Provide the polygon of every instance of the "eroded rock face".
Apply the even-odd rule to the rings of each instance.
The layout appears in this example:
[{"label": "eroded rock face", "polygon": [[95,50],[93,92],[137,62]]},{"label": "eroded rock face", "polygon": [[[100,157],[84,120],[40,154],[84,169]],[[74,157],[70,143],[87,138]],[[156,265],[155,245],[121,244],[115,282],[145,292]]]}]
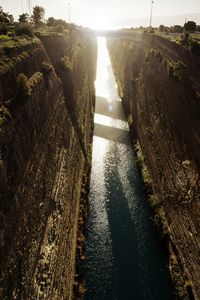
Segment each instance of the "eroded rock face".
[{"label": "eroded rock face", "polygon": [[[12,55],[8,58],[7,50],[2,52],[0,73],[1,81],[0,92],[1,98],[0,158],[0,178],[1,186],[0,217],[0,253],[1,257],[0,268],[0,299],[72,299],[75,258],[77,226],[82,177],[89,169],[91,142],[93,127],[94,83],[96,49],[92,41],[82,38],[83,47],[87,47],[94,58],[92,64],[88,56],[82,54],[82,60],[78,57],[76,63],[83,65],[83,71],[80,78],[76,78],[76,74],[69,74],[69,79],[74,84],[79,83],[79,93],[68,99],[64,94],[63,88],[65,84],[56,72],[45,49],[40,41],[36,39],[32,42],[28,41],[22,46],[12,50]],[[81,113],[76,123],[81,129],[81,135],[73,123],[73,116],[67,107],[67,102],[75,102]],[[19,95],[19,85],[16,80],[19,73],[24,73],[27,77],[26,83],[28,90],[25,96]],[[69,43],[77,43],[78,37],[76,37]],[[63,37],[62,46],[63,48],[67,38]],[[5,65],[8,60],[13,62],[9,65]],[[48,65],[45,69],[44,62]]]},{"label": "eroded rock face", "polygon": [[132,121],[131,125],[134,137],[139,140],[153,183],[154,187],[166,217],[166,225],[170,241],[180,267],[187,288],[191,298],[200,299],[200,225],[200,183],[199,179],[200,169],[199,163],[200,159],[200,108],[199,95],[200,87],[199,82],[200,74],[199,70],[200,60],[197,56],[192,55],[181,46],[157,36],[146,35],[140,38],[133,35],[131,39],[109,39],[108,44],[121,95],[126,113]]}]

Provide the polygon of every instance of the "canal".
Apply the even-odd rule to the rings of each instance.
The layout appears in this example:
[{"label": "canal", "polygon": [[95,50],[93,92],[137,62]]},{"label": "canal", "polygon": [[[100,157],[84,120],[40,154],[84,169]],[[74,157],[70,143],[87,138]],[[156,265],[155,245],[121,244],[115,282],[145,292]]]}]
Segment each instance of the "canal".
[{"label": "canal", "polygon": [[106,46],[105,38],[98,38],[98,55],[96,89],[95,130],[93,145],[93,155],[88,217],[87,224],[86,249],[86,261],[84,267],[84,274],[87,290],[85,300],[170,300],[174,299],[172,292],[167,265],[168,261],[166,251],[160,240],[151,220],[152,213],[148,203],[143,184],[131,143],[128,126],[125,120],[110,60]]}]

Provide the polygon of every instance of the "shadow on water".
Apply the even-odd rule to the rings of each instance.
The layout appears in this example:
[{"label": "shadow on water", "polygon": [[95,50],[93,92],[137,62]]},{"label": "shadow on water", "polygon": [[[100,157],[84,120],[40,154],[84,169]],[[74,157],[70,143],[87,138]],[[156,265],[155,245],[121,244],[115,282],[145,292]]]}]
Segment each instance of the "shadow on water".
[{"label": "shadow on water", "polygon": [[107,156],[109,163],[106,163],[107,167],[106,172],[106,185],[108,188],[110,197],[107,203],[107,209],[108,217],[112,239],[112,248],[117,276],[117,286],[116,299],[141,299],[156,300],[173,299],[167,266],[168,261],[167,259],[166,250],[161,244],[156,231],[150,219],[151,213],[145,192],[143,183],[141,180],[135,157],[130,146],[119,144],[113,143]]},{"label": "shadow on water", "polygon": [[95,127],[95,135],[107,139],[114,141],[117,141],[121,143],[129,145],[130,143],[130,137],[129,133],[125,131],[122,129],[113,128],[111,127],[99,124],[96,124]]}]

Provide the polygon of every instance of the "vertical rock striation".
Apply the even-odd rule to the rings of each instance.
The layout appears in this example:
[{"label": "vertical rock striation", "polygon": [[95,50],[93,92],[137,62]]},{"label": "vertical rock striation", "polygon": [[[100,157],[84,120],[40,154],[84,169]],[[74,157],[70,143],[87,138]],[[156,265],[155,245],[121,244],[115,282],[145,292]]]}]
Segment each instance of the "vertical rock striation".
[{"label": "vertical rock striation", "polygon": [[156,194],[158,199],[156,205],[161,214],[161,220],[169,238],[171,253],[174,253],[171,257],[171,268],[172,274],[174,269],[173,262],[176,261],[180,268],[180,282],[183,278],[187,292],[187,297],[179,285],[179,278],[174,281],[179,290],[179,296],[194,299],[200,299],[200,225],[200,183],[199,179],[200,169],[200,113],[199,91],[200,93],[199,71],[200,59],[182,46],[155,35],[145,35],[140,37],[134,33],[131,38],[109,39],[108,44],[120,92],[125,110],[131,124],[134,138],[139,140]]},{"label": "vertical rock striation", "polygon": [[[6,44],[1,48],[0,75],[0,169],[1,194],[0,207],[0,299],[35,299],[72,299],[75,262],[77,223],[82,179],[84,174],[89,172],[90,153],[93,122],[95,58],[96,54],[95,43],[86,38],[79,31],[79,37],[74,30],[73,40],[62,35],[58,36],[60,41],[59,53],[53,51],[48,54],[40,40],[36,38],[32,40],[19,39],[11,46]],[[88,48],[93,61],[86,54],[76,58],[76,68],[82,65],[82,71],[78,79],[75,74],[69,73],[65,83],[60,77],[59,67],[52,65],[61,52],[65,54],[68,48],[72,48],[81,36],[83,47]],[[72,96],[71,90],[74,88],[68,82],[79,83],[79,92]],[[48,37],[55,49],[58,45],[57,36]],[[75,125],[73,107],[77,113],[77,128]],[[68,97],[65,96],[65,85],[67,87]],[[19,73],[25,73],[20,77]],[[71,110],[67,109],[70,104]],[[80,132],[76,129],[80,127]]]}]

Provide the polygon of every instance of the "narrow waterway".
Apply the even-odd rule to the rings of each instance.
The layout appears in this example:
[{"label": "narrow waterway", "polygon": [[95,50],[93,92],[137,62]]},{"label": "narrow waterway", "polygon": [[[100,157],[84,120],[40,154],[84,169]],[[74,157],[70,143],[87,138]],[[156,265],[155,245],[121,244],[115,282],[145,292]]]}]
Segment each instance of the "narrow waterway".
[{"label": "narrow waterway", "polygon": [[144,188],[138,168],[135,155],[132,148],[127,125],[123,112],[115,81],[110,59],[106,47],[106,42],[104,38],[98,38],[98,55],[96,89],[95,130],[93,145],[93,155],[91,181],[91,190],[89,198],[89,209],[87,225],[86,250],[86,261],[84,268],[87,291],[85,300],[172,300],[173,298],[167,266],[168,261],[166,251],[160,242],[159,238],[150,218],[151,212],[145,193]]}]

